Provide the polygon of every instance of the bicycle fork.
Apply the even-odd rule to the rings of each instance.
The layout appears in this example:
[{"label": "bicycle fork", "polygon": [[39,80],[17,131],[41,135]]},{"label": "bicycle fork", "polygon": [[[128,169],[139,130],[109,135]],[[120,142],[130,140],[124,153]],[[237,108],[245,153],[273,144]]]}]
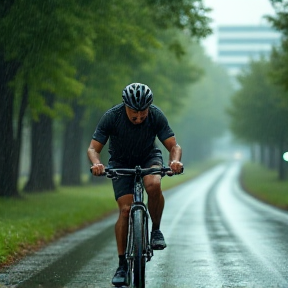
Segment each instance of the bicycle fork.
[{"label": "bicycle fork", "polygon": [[149,236],[149,222],[148,224],[149,215],[146,207],[143,203],[139,202],[141,203],[134,202],[131,207],[129,217],[128,235],[127,240],[127,244],[126,253],[125,253],[127,261],[132,261],[135,256],[134,254],[133,256],[133,243],[134,239],[133,234],[134,234],[133,227],[134,227],[133,223],[134,219],[133,216],[134,212],[138,210],[142,211],[143,215],[143,246],[143,252],[142,254],[144,258],[145,256],[146,262],[150,261],[153,255],[153,250],[150,245]]}]

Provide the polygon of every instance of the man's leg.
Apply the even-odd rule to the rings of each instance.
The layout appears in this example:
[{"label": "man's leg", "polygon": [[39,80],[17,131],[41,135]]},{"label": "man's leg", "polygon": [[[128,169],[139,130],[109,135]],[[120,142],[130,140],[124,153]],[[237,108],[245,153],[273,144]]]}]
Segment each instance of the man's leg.
[{"label": "man's leg", "polygon": [[164,207],[165,200],[161,189],[161,175],[147,175],[144,179],[144,183],[146,191],[148,195],[148,207],[152,222],[151,245],[154,250],[161,250],[165,248],[166,244],[163,236],[160,230],[160,224]]},{"label": "man's leg", "polygon": [[132,194],[128,194],[123,196],[122,196],[117,200],[119,211],[119,216],[117,221],[115,225],[115,232],[117,245],[118,255],[124,255],[126,247],[127,238],[128,230],[128,221],[130,208],[133,200],[133,196]]},{"label": "man's leg", "polygon": [[163,211],[164,207],[164,199],[161,188],[161,177],[158,175],[147,175],[149,176],[145,176],[144,182],[146,193],[147,191],[148,197],[148,207],[151,218],[154,228],[153,230],[158,229],[160,228],[160,224]]},{"label": "man's leg", "polygon": [[117,245],[118,254],[119,258],[119,266],[112,280],[112,284],[116,286],[128,285],[129,283],[128,277],[127,273],[128,267],[127,261],[125,257],[125,252],[127,240],[128,228],[128,223],[130,207],[133,200],[133,194],[130,194],[119,197],[117,201],[119,209],[119,216],[117,221],[115,225],[115,233]]}]

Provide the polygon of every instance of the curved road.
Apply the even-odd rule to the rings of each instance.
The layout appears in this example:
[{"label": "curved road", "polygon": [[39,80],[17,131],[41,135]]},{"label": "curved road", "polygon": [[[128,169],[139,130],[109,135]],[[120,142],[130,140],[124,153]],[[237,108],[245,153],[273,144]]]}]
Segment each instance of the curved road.
[{"label": "curved road", "polygon": [[[161,228],[165,236],[168,247],[162,251],[155,251],[151,262],[147,262],[147,269],[146,288],[152,288],[205,288],[249,288],[288,288],[288,214],[257,201],[243,192],[238,185],[238,177],[241,163],[235,162],[218,166],[194,180],[172,190],[165,192],[166,203]],[[29,257],[25,258],[18,264],[0,272],[0,287],[43,288],[102,288],[111,287],[111,279],[118,263],[114,236],[114,223],[117,215],[112,216],[83,230],[68,236]]]}]

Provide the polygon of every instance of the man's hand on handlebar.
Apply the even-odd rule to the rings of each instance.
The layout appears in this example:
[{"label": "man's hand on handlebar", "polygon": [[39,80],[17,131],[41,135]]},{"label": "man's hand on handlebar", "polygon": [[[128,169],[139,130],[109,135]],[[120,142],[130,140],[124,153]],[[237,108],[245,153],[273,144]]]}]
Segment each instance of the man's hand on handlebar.
[{"label": "man's hand on handlebar", "polygon": [[183,173],[184,167],[183,168],[183,163],[179,162],[181,161],[174,160],[170,162],[170,165],[169,165],[174,175],[175,174],[179,174]]},{"label": "man's hand on handlebar", "polygon": [[92,174],[95,176],[100,176],[104,174],[105,172],[105,166],[103,164],[99,163],[100,164],[93,164],[90,169]]}]

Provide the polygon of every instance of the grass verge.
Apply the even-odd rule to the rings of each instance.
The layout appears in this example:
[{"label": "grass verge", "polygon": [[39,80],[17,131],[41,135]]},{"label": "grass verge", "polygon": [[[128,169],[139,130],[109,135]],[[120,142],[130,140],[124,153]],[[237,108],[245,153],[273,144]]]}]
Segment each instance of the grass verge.
[{"label": "grass verge", "polygon": [[241,183],[244,190],[258,199],[264,202],[277,207],[281,209],[288,210],[288,180],[284,181],[279,181],[277,178],[277,172],[273,170],[270,170],[258,164],[248,162],[243,165],[243,168],[241,174]]},{"label": "grass verge", "polygon": [[106,185],[75,187],[60,187],[54,192],[48,192],[28,194],[21,194],[21,199],[0,199],[0,265],[12,261],[34,249],[42,246],[68,232],[74,231],[79,228],[93,222],[109,212],[116,210],[116,205],[113,194],[111,192],[111,188],[108,184]]},{"label": "grass verge", "polygon": [[[0,199],[0,267],[16,260],[30,252],[35,250],[69,232],[73,231],[98,220],[102,217],[118,209],[115,201],[111,183],[107,181],[105,184],[89,186],[73,187],[63,187],[59,186],[55,192],[47,192],[28,194],[21,193],[21,199]],[[191,166],[186,168],[184,174],[180,176],[166,177],[163,180],[163,190],[166,190],[195,177],[220,162],[218,161],[210,161]]]}]

